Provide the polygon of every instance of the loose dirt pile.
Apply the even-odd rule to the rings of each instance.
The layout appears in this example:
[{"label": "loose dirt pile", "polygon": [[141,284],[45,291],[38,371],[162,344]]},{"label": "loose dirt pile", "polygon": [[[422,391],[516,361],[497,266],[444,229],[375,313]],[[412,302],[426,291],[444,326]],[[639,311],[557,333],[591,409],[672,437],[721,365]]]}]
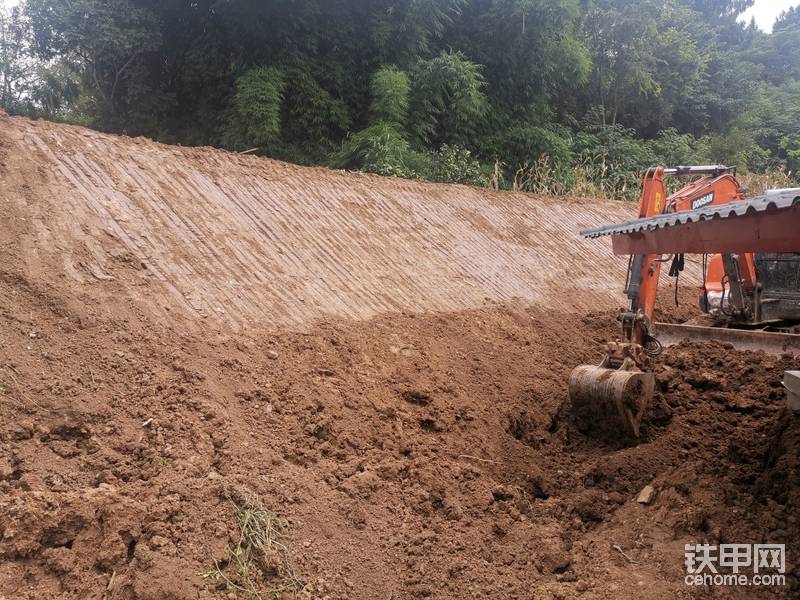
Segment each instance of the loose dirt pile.
[{"label": "loose dirt pile", "polygon": [[[0,467],[0,593],[12,598],[234,598],[216,571],[241,584],[230,550],[240,541],[237,520],[249,494],[257,494],[266,510],[290,523],[285,556],[274,548],[257,560],[250,580],[267,599],[268,590],[302,581],[299,598],[656,598],[690,596],[683,584],[683,544],[702,540],[788,543],[792,586],[799,572],[791,548],[798,535],[798,422],[782,413],[781,373],[798,362],[709,346],[685,346],[668,350],[658,371],[661,407],[650,416],[639,445],[606,444],[579,434],[567,418],[566,379],[574,364],[599,358],[591,351],[617,329],[612,316],[604,313],[578,320],[512,305],[493,305],[462,313],[381,317],[364,323],[322,323],[312,332],[206,338],[133,322],[95,320],[65,308],[56,296],[7,273],[1,280],[2,463]],[[634,497],[648,483],[658,492],[651,506],[637,505]]]},{"label": "loose dirt pile", "polygon": [[[5,206],[0,222],[0,598],[307,598],[353,599],[787,597],[798,594],[798,421],[783,412],[782,372],[799,362],[710,345],[670,348],[658,363],[658,401],[637,444],[591,438],[579,433],[568,418],[567,378],[575,364],[599,361],[600,344],[617,334],[618,264],[598,246],[593,256],[571,236],[578,225],[614,220],[610,204],[572,205],[451,187],[444,188],[296,168],[205,150],[176,149],[69,128],[0,117],[0,191]],[[684,585],[684,544],[703,541],[788,543],[788,588],[692,590]],[[272,199],[233,228],[234,199],[263,197]],[[297,181],[318,173],[326,191],[296,196]],[[304,269],[318,269],[314,285],[287,291]],[[286,226],[280,235],[255,228],[256,216]],[[656,492],[649,506],[634,501],[647,484]],[[366,320],[320,319],[322,315],[363,316],[393,310]],[[329,220],[341,212],[362,216],[343,224]],[[386,258],[406,243],[405,262]],[[302,215],[325,214],[309,229]],[[213,310],[226,297],[231,310]],[[373,246],[360,243],[379,231]]]}]

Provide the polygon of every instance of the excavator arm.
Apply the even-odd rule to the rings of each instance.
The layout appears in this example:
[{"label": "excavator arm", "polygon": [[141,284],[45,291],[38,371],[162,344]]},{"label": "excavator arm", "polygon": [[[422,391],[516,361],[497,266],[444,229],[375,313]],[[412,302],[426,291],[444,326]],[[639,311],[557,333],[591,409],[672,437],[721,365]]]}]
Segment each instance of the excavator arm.
[{"label": "excavator arm", "polygon": [[[638,216],[641,220],[663,214],[689,211],[705,206],[724,204],[743,199],[743,192],[732,168],[717,165],[707,166],[666,168],[658,167],[649,169],[645,175]],[[649,254],[631,256],[625,292],[629,301],[627,311],[621,314],[624,341],[644,347],[645,353],[656,354],[661,347],[653,335],[653,320],[663,259],[661,254]],[[755,287],[755,267],[752,254],[742,256],[728,255],[717,256],[712,259],[710,269],[712,281],[725,281],[729,287],[728,295],[735,310],[742,311],[747,310],[744,302],[745,290]],[[667,198],[665,181],[666,176],[696,176],[700,177]]]},{"label": "excavator arm", "polygon": [[[658,355],[662,347],[653,334],[653,320],[663,259],[661,254],[641,254],[631,256],[625,290],[629,305],[619,316],[622,326],[623,340],[607,344],[607,353],[599,366],[583,365],[576,368],[571,375],[569,389],[573,413],[580,429],[622,421],[624,430],[638,437],[641,421],[651,402],[655,384],[654,375],[645,371],[648,356]],[[743,191],[735,177],[735,170],[720,165],[666,169],[658,166],[650,169],[645,174],[638,218],[645,219],[665,214],[692,210],[702,206],[727,203],[743,198]],[[729,295],[738,310],[745,310],[741,287],[748,276],[751,282],[755,281],[752,257],[741,259],[733,254],[720,257],[729,287]],[[666,176],[682,176],[699,177],[668,197],[665,181]],[[682,263],[682,256],[676,255],[676,266]],[[620,429],[612,424],[611,429]]]},{"label": "excavator arm", "polygon": [[[631,256],[625,292],[629,301],[628,310],[620,316],[623,328],[623,335],[626,342],[647,348],[651,338],[651,326],[655,307],[661,268],[661,256],[654,254]],[[639,209],[639,218],[645,218],[661,214],[666,206],[665,168],[656,167],[648,170],[644,179],[643,191]]]}]

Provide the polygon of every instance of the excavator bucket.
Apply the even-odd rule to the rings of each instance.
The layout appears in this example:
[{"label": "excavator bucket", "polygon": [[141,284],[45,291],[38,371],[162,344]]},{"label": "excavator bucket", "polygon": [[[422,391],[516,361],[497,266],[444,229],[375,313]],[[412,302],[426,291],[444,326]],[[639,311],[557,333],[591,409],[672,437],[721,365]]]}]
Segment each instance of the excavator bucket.
[{"label": "excavator bucket", "polygon": [[616,437],[620,437],[620,433],[638,438],[642,420],[649,407],[653,397],[655,382],[655,374],[643,372],[627,363],[617,370],[601,366],[582,365],[573,370],[569,384],[569,393],[572,405],[572,414],[578,429],[585,432],[596,431]]}]

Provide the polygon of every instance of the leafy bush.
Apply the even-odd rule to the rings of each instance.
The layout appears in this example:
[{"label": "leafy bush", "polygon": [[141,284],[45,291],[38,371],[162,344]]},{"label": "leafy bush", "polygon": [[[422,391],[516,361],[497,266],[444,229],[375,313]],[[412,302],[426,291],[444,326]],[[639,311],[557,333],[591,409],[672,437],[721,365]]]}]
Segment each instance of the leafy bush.
[{"label": "leafy bush", "polygon": [[337,144],[346,134],[350,126],[350,115],[347,104],[324,88],[307,69],[293,68],[288,71],[283,110],[283,139],[285,144],[283,157],[302,163],[315,164],[324,161]]},{"label": "leafy bush", "polygon": [[516,126],[511,128],[504,133],[505,141],[503,151],[503,159],[516,168],[524,164],[538,160],[542,156],[548,156],[553,164],[567,165],[573,162],[574,156],[572,150],[572,137],[569,131],[564,129],[557,131],[553,128],[526,126]]},{"label": "leafy bush", "polygon": [[631,199],[638,197],[641,182],[640,175],[643,170],[657,163],[657,158],[646,142],[635,137],[635,132],[618,125],[594,127],[592,133],[581,132],[576,135],[574,149],[579,159],[580,164],[591,166],[589,172],[595,183],[602,190],[604,196]]},{"label": "leafy bush", "polygon": [[515,125],[504,131],[501,136],[500,150],[509,180],[513,180],[515,188],[540,193],[564,193],[570,189],[574,181],[572,139],[570,131],[564,127],[546,126]]},{"label": "leafy bush", "polygon": [[738,166],[740,169],[761,172],[765,171],[770,165],[770,153],[756,142],[754,132],[743,127],[735,127],[725,134],[715,134],[708,136],[708,140],[712,160],[732,166]]},{"label": "leafy bush", "polygon": [[481,166],[468,149],[457,145],[449,145],[445,144],[434,154],[431,161],[430,178],[433,182],[450,183],[456,183],[479,186],[486,186],[486,179],[483,174]]},{"label": "leafy bush", "polygon": [[255,146],[266,146],[278,138],[281,128],[281,106],[285,84],[285,74],[275,67],[257,67],[248,71],[236,80],[236,90],[230,107],[224,132],[224,143],[229,149],[240,150]]},{"label": "leafy bush", "polygon": [[790,175],[797,179],[800,177],[800,134],[795,134],[786,136],[781,139],[780,148],[786,159],[786,165]]},{"label": "leafy bush", "polygon": [[649,144],[657,164],[665,166],[673,166],[699,164],[705,164],[710,162],[710,148],[707,140],[703,139],[699,140],[690,134],[680,134],[675,128],[669,128],[660,132],[657,138],[652,140]]},{"label": "leafy bush", "polygon": [[336,154],[331,161],[331,167],[338,168],[360,170],[381,175],[411,178],[417,178],[422,175],[421,170],[427,166],[425,160],[412,150],[396,124],[379,121],[361,131],[351,135],[344,141],[341,151]]},{"label": "leafy bush", "polygon": [[373,75],[370,86],[372,98],[370,109],[370,114],[375,121],[382,121],[401,125],[405,124],[408,116],[410,87],[408,74],[392,66],[382,68]]}]

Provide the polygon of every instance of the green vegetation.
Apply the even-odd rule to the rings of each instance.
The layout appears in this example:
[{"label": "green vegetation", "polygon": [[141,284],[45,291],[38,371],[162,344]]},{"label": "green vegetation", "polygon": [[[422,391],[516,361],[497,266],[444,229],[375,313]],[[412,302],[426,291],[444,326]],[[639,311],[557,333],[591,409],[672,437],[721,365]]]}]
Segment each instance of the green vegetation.
[{"label": "green vegetation", "polygon": [[408,117],[410,86],[408,75],[395,67],[382,67],[372,76],[371,85],[372,101],[370,107],[370,116],[376,121],[382,121],[401,126],[405,125]]},{"label": "green vegetation", "polygon": [[388,175],[548,192],[634,197],[642,169],[653,164],[724,162],[740,166],[741,172],[797,181],[800,155],[800,9],[787,11],[770,35],[736,20],[753,0],[247,0],[181,2],[177,0],[27,0],[0,18],[0,107],[12,113],[85,124],[106,131],[149,136],[162,141],[245,150],[302,164],[321,164]]},{"label": "green vegetation", "polygon": [[274,67],[256,67],[248,71],[237,79],[224,133],[224,141],[227,148],[242,150],[256,146],[266,146],[279,138],[281,126],[281,117],[280,113],[285,85],[285,77],[282,71]]}]

